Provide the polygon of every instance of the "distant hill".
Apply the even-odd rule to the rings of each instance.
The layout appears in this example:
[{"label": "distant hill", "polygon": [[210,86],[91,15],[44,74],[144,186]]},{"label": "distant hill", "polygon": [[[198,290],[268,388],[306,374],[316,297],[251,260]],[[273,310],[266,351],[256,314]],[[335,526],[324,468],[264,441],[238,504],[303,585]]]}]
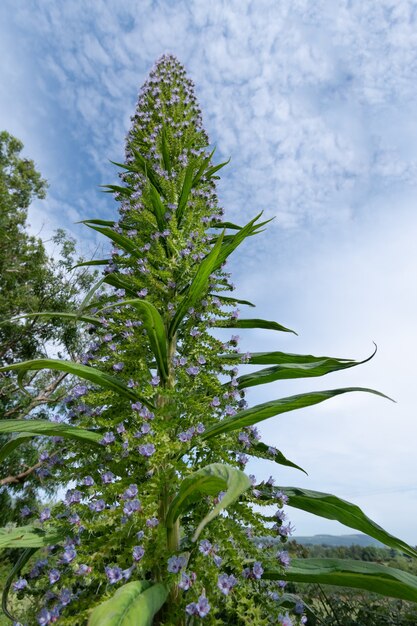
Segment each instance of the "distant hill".
[{"label": "distant hill", "polygon": [[321,535],[307,536],[293,536],[292,539],[302,545],[314,545],[337,546],[345,546],[358,545],[362,547],[372,546],[377,547],[384,547],[382,543],[375,539],[364,534],[352,534],[336,536],[334,535],[319,534]]}]

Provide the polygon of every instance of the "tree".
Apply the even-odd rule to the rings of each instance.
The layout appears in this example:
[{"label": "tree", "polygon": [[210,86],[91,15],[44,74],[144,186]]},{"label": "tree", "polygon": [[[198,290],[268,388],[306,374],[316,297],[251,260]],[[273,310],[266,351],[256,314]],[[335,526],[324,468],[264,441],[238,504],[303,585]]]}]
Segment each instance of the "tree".
[{"label": "tree", "polygon": [[[74,241],[67,237],[64,231],[58,231],[53,238],[56,250],[55,260],[48,256],[42,240],[27,233],[28,209],[33,200],[45,198],[47,184],[35,167],[33,161],[21,156],[23,143],[4,130],[0,134],[0,237],[3,244],[0,248],[0,364],[5,365],[16,361],[47,356],[51,350],[70,354],[74,359],[80,348],[81,334],[73,323],[69,323],[61,318],[40,317],[33,314],[45,310],[62,312],[76,307],[81,293],[87,289],[93,279],[85,270],[77,270],[69,275],[68,269],[76,263]],[[40,460],[38,450],[31,443],[27,443],[3,463],[0,481],[0,523],[21,519],[19,511],[23,506],[32,506],[47,469],[48,462]],[[21,419],[35,409],[39,417],[47,418],[47,409],[66,393],[63,385],[65,374],[38,374],[31,382],[31,394],[22,393],[15,375],[9,373],[0,379],[0,414],[2,419]],[[22,314],[32,314],[22,319]],[[46,489],[53,487],[51,482]]]},{"label": "tree", "polygon": [[[270,352],[241,355],[236,334],[225,342],[217,338],[213,328],[262,329],[278,332],[293,332],[275,321],[239,317],[236,305],[249,304],[228,294],[233,288],[223,265],[236,248],[265,225],[260,215],[243,227],[225,222],[215,194],[215,178],[225,163],[214,166],[191,83],[176,58],[163,56],[142,89],[127,142],[121,185],[108,185],[120,203],[119,221],[88,220],[86,224],[113,242],[111,258],[102,261],[108,294],[73,317],[94,325],[95,335],[82,364],[58,359],[29,360],[0,369],[24,375],[46,369],[69,373],[84,381],[74,389],[58,424],[33,418],[24,423],[0,423],[0,428],[34,438],[40,434],[65,438],[64,471],[71,484],[62,500],[52,507],[41,504],[30,525],[1,536],[4,545],[25,548],[6,586],[4,607],[12,581],[16,594],[32,598],[31,614],[19,617],[30,623],[84,624],[106,626],[126,624],[173,626],[199,624],[305,624],[302,602],[282,591],[288,581],[325,582],[374,590],[396,597],[417,601],[417,578],[389,568],[355,561],[290,559],[284,545],[292,531],[282,507],[286,504],[339,521],[416,557],[417,552],[367,518],[359,508],[332,495],[295,488],[275,487],[273,479],[260,483],[243,472],[249,456],[301,469],[276,449],[260,441],[256,424],[270,417],[318,403],[347,392],[375,390],[348,388],[306,393],[248,407],[245,398],[246,387],[296,377],[315,377],[359,364],[354,360]],[[245,363],[269,367],[239,376],[238,368]],[[35,550],[49,545],[45,558],[27,565]]]}]

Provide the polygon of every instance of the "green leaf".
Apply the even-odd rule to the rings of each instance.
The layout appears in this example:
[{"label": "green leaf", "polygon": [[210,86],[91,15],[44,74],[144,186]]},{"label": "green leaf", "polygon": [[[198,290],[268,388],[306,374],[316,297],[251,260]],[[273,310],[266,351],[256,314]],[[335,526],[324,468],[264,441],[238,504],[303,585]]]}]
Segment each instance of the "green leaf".
[{"label": "green leaf", "polygon": [[105,193],[116,193],[129,197],[132,195],[132,188],[116,185],[107,184],[109,185],[99,185],[105,189]]},{"label": "green leaf", "polygon": [[10,590],[11,585],[15,577],[19,575],[20,572],[24,566],[30,559],[33,554],[37,552],[38,548],[28,548],[23,551],[14,565],[7,578],[4,587],[2,595],[2,610],[5,615],[12,621],[17,623],[18,620],[13,616],[10,613],[7,606],[8,595]]},{"label": "green leaf", "polygon": [[409,573],[379,564],[354,560],[338,559],[323,559],[310,558],[306,559],[293,559],[288,569],[284,572],[266,567],[262,579],[271,580],[285,580],[291,582],[322,584],[361,589],[400,599],[417,602],[417,577]]},{"label": "green leaf", "polygon": [[0,420],[0,434],[23,433],[23,436],[9,441],[0,449],[0,463],[5,457],[3,456],[8,454],[16,448],[22,443],[24,438],[39,436],[60,436],[79,441],[95,444],[99,444],[102,437],[99,433],[62,423],[57,423],[46,420],[25,419],[21,420],[5,419],[7,420]]},{"label": "green leaf", "polygon": [[287,459],[281,451],[277,450],[272,459],[268,451],[270,447],[262,442],[255,443],[257,444],[252,444],[248,452],[251,456],[258,456],[258,458],[267,458],[272,461],[280,465],[294,468],[299,470],[308,475],[308,473],[302,468],[291,461]]},{"label": "green leaf", "polygon": [[0,326],[7,323],[10,323],[10,321],[16,321],[20,319],[43,318],[49,318],[53,317],[66,319],[76,321],[81,321],[86,323],[99,324],[101,323],[98,318],[86,315],[80,312],[67,312],[47,311],[45,312],[40,312],[21,315],[12,319],[12,320],[0,322]]},{"label": "green leaf", "polygon": [[176,312],[171,322],[169,332],[169,337],[173,337],[181,322],[187,312],[201,297],[207,287],[210,276],[217,265],[217,261],[222,243],[222,237],[220,237],[217,243],[210,252],[200,264],[195,276],[190,285],[185,292],[184,296],[178,307]]},{"label": "green leaf", "polygon": [[72,270],[80,267],[93,266],[100,266],[107,265],[110,263],[110,259],[103,259],[99,260],[93,260],[84,262],[77,264],[70,269]]},{"label": "green leaf", "polygon": [[225,296],[217,294],[210,294],[211,297],[214,297],[223,302],[227,304],[242,304],[247,305],[253,307],[257,306],[256,305],[249,301]]},{"label": "green leaf", "polygon": [[160,231],[163,231],[166,223],[165,216],[166,210],[162,202],[159,194],[155,187],[150,183],[150,192],[151,202],[154,210],[153,211],[156,219],[157,225]]},{"label": "green leaf", "polygon": [[97,606],[93,611],[88,622],[88,626],[152,626],[153,622],[153,618],[163,605],[168,597],[168,589],[161,583],[157,583],[153,585],[147,581],[132,581],[118,589],[112,598]]},{"label": "green leaf", "polygon": [[357,361],[350,359],[340,359],[328,357],[317,357],[310,355],[299,355],[287,354],[282,352],[260,353],[253,353],[246,363],[250,364],[277,363],[279,365],[241,376],[237,379],[239,383],[239,388],[246,388],[260,384],[264,384],[278,380],[322,376],[332,372],[353,367],[364,363],[368,361],[375,355],[376,348],[372,355],[366,359],[361,361]]},{"label": "green leaf", "polygon": [[234,328],[247,329],[266,329],[285,332],[289,332],[297,335],[296,332],[281,325],[277,322],[259,319],[238,319],[234,320],[230,320],[224,321],[220,320],[214,324],[218,327]]},{"label": "green leaf", "polygon": [[91,367],[73,362],[55,359],[36,359],[6,366],[0,368],[0,372],[13,370],[23,374],[28,371],[35,371],[45,369],[63,371],[89,381],[106,389],[111,390],[128,399],[134,402],[139,400],[149,408],[154,408],[150,401],[140,396],[131,389],[130,389],[116,377]]},{"label": "green leaf", "polygon": [[192,187],[196,186],[200,180],[207,168],[214,154],[215,150],[215,147],[210,154],[205,158],[204,158],[202,163],[198,171],[193,180]]},{"label": "green leaf", "polygon": [[171,172],[171,160],[169,151],[169,147],[167,139],[167,134],[165,126],[162,128],[161,137],[161,150],[165,169],[167,170],[170,175]]},{"label": "green leaf", "polygon": [[0,550],[8,548],[39,548],[56,543],[62,539],[62,536],[57,533],[50,532],[46,533],[42,529],[31,526],[23,526],[10,529],[0,528]]},{"label": "green leaf", "polygon": [[332,390],[326,390],[301,394],[267,402],[238,412],[236,415],[229,417],[210,427],[200,436],[200,439],[207,439],[220,434],[234,431],[260,422],[276,415],[314,405],[322,402],[336,396],[346,393],[356,391],[367,392],[389,399],[391,399],[381,393],[372,389],[356,387],[351,387]]},{"label": "green leaf", "polygon": [[259,228],[263,225],[267,224],[270,220],[257,224],[256,225],[257,220],[262,216],[262,212],[249,222],[249,223],[243,227],[223,245],[220,253],[218,257],[216,269],[220,267],[232,252],[249,236],[256,234]]},{"label": "green leaf", "polygon": [[83,222],[83,223],[92,229],[104,235],[119,246],[122,249],[136,258],[142,258],[143,254],[138,248],[136,244],[128,237],[117,232],[109,227],[104,227],[93,224],[91,220],[87,220]]},{"label": "green leaf", "polygon": [[159,373],[165,381],[168,376],[168,356],[167,339],[164,322],[157,309],[149,302],[144,299],[134,298],[107,305],[100,310],[104,310],[116,306],[130,305],[137,309],[141,318],[144,327],[147,333],[152,351],[155,357]]},{"label": "green leaf", "polygon": [[82,311],[88,307],[93,296],[103,283],[104,283],[105,277],[102,277],[98,282],[93,285],[89,291],[80,305],[79,310],[80,311]]},{"label": "green leaf", "polygon": [[330,494],[292,487],[276,487],[285,493],[289,499],[288,506],[303,510],[321,517],[338,521],[346,526],[360,531],[380,541],[384,544],[414,558],[417,558],[417,551],[401,540],[387,532],[364,514],[360,508],[356,505]]},{"label": "green leaf", "polygon": [[16,449],[26,441],[33,438],[33,437],[37,436],[36,433],[29,432],[25,432],[16,436],[11,439],[5,444],[0,448],[0,464]]},{"label": "green leaf", "polygon": [[169,508],[166,519],[166,524],[167,528],[172,528],[175,522],[181,514],[185,512],[192,504],[201,499],[201,494],[208,495],[217,496],[221,490],[226,490],[225,495],[203,519],[198,526],[192,538],[195,542],[205,526],[213,519],[224,509],[231,504],[236,501],[243,492],[250,488],[251,482],[244,472],[235,468],[219,463],[214,463],[203,468],[186,477],[182,482],[176,495]]},{"label": "green leaf", "polygon": [[177,222],[178,226],[180,226],[188,199],[191,190],[193,185],[194,169],[194,164],[190,163],[185,170],[185,174],[181,192],[176,212]]},{"label": "green leaf", "polygon": [[209,179],[219,170],[225,166],[230,162],[231,158],[230,158],[225,162],[221,163],[208,169],[205,173],[205,177],[208,179]]}]

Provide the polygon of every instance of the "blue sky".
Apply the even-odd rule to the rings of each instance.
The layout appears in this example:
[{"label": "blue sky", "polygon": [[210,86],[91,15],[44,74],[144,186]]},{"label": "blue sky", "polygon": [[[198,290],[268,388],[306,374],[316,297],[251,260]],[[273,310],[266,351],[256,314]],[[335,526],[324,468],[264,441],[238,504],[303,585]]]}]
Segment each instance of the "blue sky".
[{"label": "blue sky", "polygon": [[[300,336],[253,333],[243,338],[248,349],[272,349],[364,359],[378,343],[378,355],[364,366],[313,382],[293,381],[250,393],[249,400],[255,403],[301,391],[356,385],[377,388],[398,400],[396,404],[363,394],[346,395],[323,405],[267,421],[262,428],[267,443],[275,445],[309,472],[309,477],[265,465],[256,468],[258,475],[276,474],[278,484],[297,485],[334,493],[358,503],[375,521],[410,542],[417,543],[417,459],[415,451],[417,424],[414,401],[417,301],[415,284],[417,272],[417,123],[415,115],[417,95],[417,2],[410,0],[351,1],[347,0],[175,0],[108,0],[57,2],[53,0],[3,0],[0,4],[0,126],[19,137],[50,185],[48,199],[31,207],[31,230],[47,240],[54,228],[65,227],[75,236],[86,253],[95,253],[101,242],[74,222],[93,217],[113,218],[117,208],[99,189],[99,185],[114,182],[117,173],[108,160],[119,161],[139,89],[156,58],[166,51],[176,54],[194,80],[206,127],[219,159],[232,158],[219,186],[219,196],[229,219],[245,222],[262,209],[267,217],[277,216],[264,235],[247,243],[231,266],[240,295],[258,303],[257,316],[274,319],[297,330]],[[345,531],[341,526],[290,510],[298,534]]]}]

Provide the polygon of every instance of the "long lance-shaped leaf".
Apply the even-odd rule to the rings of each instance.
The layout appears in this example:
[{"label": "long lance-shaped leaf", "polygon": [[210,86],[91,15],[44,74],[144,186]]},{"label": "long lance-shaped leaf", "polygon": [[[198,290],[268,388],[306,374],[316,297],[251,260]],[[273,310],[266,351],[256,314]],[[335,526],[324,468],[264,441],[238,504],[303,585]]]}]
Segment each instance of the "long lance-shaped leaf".
[{"label": "long lance-shaped leaf", "polygon": [[228,304],[242,304],[247,305],[253,307],[257,306],[256,305],[249,301],[230,297],[221,295],[219,294],[210,294],[211,297],[216,298],[227,305]]},{"label": "long lance-shaped leaf", "polygon": [[101,185],[99,186],[104,188],[104,193],[110,193],[115,194],[115,193],[123,195],[127,197],[129,197],[132,195],[133,191],[132,189],[126,186],[123,186],[108,184],[106,185]]},{"label": "long lance-shaped leaf", "polygon": [[19,575],[20,572],[25,565],[30,559],[33,554],[39,549],[37,548],[28,548],[22,552],[12,569],[9,573],[4,586],[2,596],[2,611],[9,619],[15,623],[18,623],[14,616],[11,615],[8,609],[7,604],[9,591],[13,581],[15,577]]},{"label": "long lance-shaped leaf", "polygon": [[417,577],[409,573],[379,564],[354,560],[309,558],[305,559],[293,559],[288,569],[284,572],[266,567],[262,579],[273,580],[285,580],[292,582],[323,584],[361,589],[391,597],[417,602]]},{"label": "long lance-shaped leaf", "polygon": [[188,199],[190,193],[193,185],[194,171],[194,166],[191,162],[187,167],[185,173],[184,179],[176,211],[176,215],[178,226],[180,226]]},{"label": "long lance-shaped leaf", "polygon": [[229,163],[231,159],[230,158],[225,162],[221,163],[208,169],[204,174],[204,176],[208,179],[209,179],[218,171]]},{"label": "long lance-shaped leaf", "polygon": [[45,369],[63,371],[89,381],[100,386],[105,389],[111,390],[135,402],[140,401],[149,408],[154,408],[153,404],[148,400],[140,396],[131,389],[130,389],[116,377],[91,367],[68,361],[53,359],[36,359],[1,367],[0,372],[12,370],[23,374],[28,371],[35,371]]},{"label": "long lance-shaped leaf", "polygon": [[234,416],[229,417],[210,427],[200,436],[200,439],[208,439],[215,436],[253,425],[271,417],[287,412],[299,409],[317,404],[336,396],[349,392],[358,391],[371,393],[389,399],[386,395],[372,389],[356,387],[350,387],[331,390],[326,390],[296,395],[264,403],[239,412]]},{"label": "long lance-shaped leaf", "polygon": [[294,330],[289,329],[274,321],[270,321],[261,319],[237,319],[235,320],[228,320],[226,321],[220,320],[214,324],[218,327],[234,328],[247,329],[265,329],[279,331],[284,332],[288,332],[298,335]]},{"label": "long lance-shaped leaf", "polygon": [[211,225],[210,224],[210,228],[222,229],[241,230],[243,227],[230,222],[217,222]]},{"label": "long lance-shaped leaf", "polygon": [[89,291],[80,305],[79,310],[80,311],[82,311],[90,306],[91,306],[90,303],[92,298],[96,292],[104,282],[105,278],[106,277],[103,277],[93,285]]},{"label": "long lance-shaped leaf", "polygon": [[92,229],[104,235],[115,243],[126,252],[129,253],[136,258],[142,258],[143,254],[136,245],[130,238],[115,231],[112,228],[106,227],[97,226],[88,221],[84,221],[85,224]]},{"label": "long lance-shaped leaf", "polygon": [[11,439],[5,444],[1,447],[0,452],[0,464],[21,445],[33,437],[38,436],[34,433],[30,433],[26,432],[18,435]]},{"label": "long lance-shaped leaf", "polygon": [[206,171],[209,164],[214,154],[215,150],[215,147],[210,154],[205,158],[204,158],[202,163],[193,180],[192,187],[196,186]]},{"label": "long lance-shaped leaf", "polygon": [[89,219],[87,220],[83,220],[75,223],[80,224],[90,224],[109,227],[112,228],[117,223],[113,220],[93,219]]},{"label": "long lance-shaped leaf", "polygon": [[273,448],[273,458],[271,458],[271,448],[262,442],[255,443],[257,444],[252,444],[248,452],[251,456],[255,456],[259,458],[266,458],[280,465],[294,468],[299,470],[308,475],[308,473],[302,468],[296,464],[285,457],[283,453],[275,448]]},{"label": "long lance-shaped leaf", "polygon": [[137,309],[141,318],[144,327],[147,333],[152,351],[155,357],[159,372],[164,381],[168,376],[168,363],[167,338],[163,320],[157,309],[149,302],[143,299],[135,298],[107,305],[100,310],[104,310],[116,306],[130,305]]},{"label": "long lance-shaped leaf", "polygon": [[236,501],[243,492],[250,488],[251,482],[244,472],[235,468],[219,463],[214,463],[203,468],[186,477],[182,482],[180,486],[177,494],[171,504],[167,514],[166,523],[167,527],[171,528],[180,515],[188,509],[192,504],[200,499],[202,494],[217,496],[220,491],[227,490],[222,498],[208,514],[203,519],[198,526],[192,538],[195,542],[205,526],[220,513],[220,511],[227,508],[231,504]]},{"label": "long lance-shaped leaf", "polygon": [[151,201],[154,211],[153,211],[159,230],[163,232],[166,223],[165,216],[166,210],[162,202],[159,194],[155,187],[150,183],[150,193]]},{"label": "long lance-shaped leaf", "polygon": [[168,589],[161,583],[152,584],[147,581],[133,581],[123,586],[117,590],[113,597],[96,607],[93,611],[88,622],[88,626],[152,626],[154,616],[158,612],[165,602],[168,596]]},{"label": "long lance-shaped leaf", "polygon": [[0,326],[10,322],[11,321],[16,321],[20,319],[43,318],[49,318],[53,317],[60,318],[68,320],[77,321],[81,321],[86,323],[99,324],[101,323],[99,319],[95,317],[86,315],[82,313],[72,312],[64,312],[45,311],[41,312],[33,313],[21,315],[13,318],[9,321],[0,322]]},{"label": "long lance-shaped leaf", "polygon": [[338,521],[346,526],[360,531],[378,540],[389,547],[396,549],[414,558],[417,558],[417,550],[411,547],[403,541],[390,534],[365,515],[361,509],[356,505],[330,494],[292,487],[277,487],[281,490],[289,497],[288,506],[294,507],[321,517]]},{"label": "long lance-shaped leaf", "polygon": [[[99,444],[102,437],[99,433],[74,426],[62,423],[49,422],[48,420],[39,420],[31,419],[19,420],[7,419],[5,420],[0,420],[0,434],[24,433],[26,437],[33,436],[60,436],[76,440],[82,442],[87,442],[93,444]],[[15,440],[11,440],[0,450],[0,455],[4,454],[4,447],[8,445],[8,450],[13,449],[12,442]]]},{"label": "long lance-shaped leaf", "polygon": [[18,527],[11,530],[0,529],[0,550],[8,548],[39,548],[56,543],[63,538],[60,534],[52,532],[46,533],[41,529],[31,526],[25,526],[21,527]]},{"label": "long lance-shaped leaf", "polygon": [[190,285],[187,289],[182,300],[179,305],[170,325],[169,332],[170,338],[174,335],[186,313],[199,299],[207,287],[210,276],[217,265],[217,260],[222,244],[222,237],[220,237],[217,243],[201,263],[197,271],[195,276]]},{"label": "long lance-shaped leaf", "polygon": [[164,191],[160,184],[159,179],[157,175],[154,171],[152,166],[149,161],[147,161],[139,151],[133,148],[132,148],[135,158],[135,164],[139,167],[141,171],[148,179],[151,183],[164,198],[165,196]]},{"label": "long lance-shaped leaf", "polygon": [[170,175],[171,173],[171,159],[170,155],[166,129],[164,125],[161,134],[161,150],[163,158],[165,170],[166,169]]},{"label": "long lance-shaped leaf", "polygon": [[109,259],[102,259],[98,260],[95,260],[87,261],[80,263],[77,264],[72,267],[71,270],[76,269],[80,267],[95,266],[100,266],[107,265],[112,261]]},{"label": "long lance-shaped leaf", "polygon": [[316,357],[309,355],[289,355],[281,352],[263,353],[252,354],[248,359],[246,363],[253,364],[266,361],[280,363],[275,367],[266,368],[256,372],[241,376],[237,379],[240,388],[246,388],[257,385],[264,384],[278,380],[322,376],[332,372],[353,367],[364,363],[368,361],[374,356],[376,349],[371,356],[361,361],[357,361],[349,359],[340,359],[328,357]]},{"label": "long lance-shaped leaf", "polygon": [[137,286],[133,285],[131,281],[123,275],[113,273],[106,276],[104,280],[105,283],[113,286],[119,288],[125,289],[126,293],[135,296],[137,295]]},{"label": "long lance-shaped leaf", "polygon": [[270,220],[257,224],[256,225],[257,220],[262,216],[262,211],[253,219],[246,225],[239,230],[228,242],[223,245],[220,253],[218,257],[216,269],[220,267],[228,257],[247,237],[252,235],[258,228],[272,220]]}]

